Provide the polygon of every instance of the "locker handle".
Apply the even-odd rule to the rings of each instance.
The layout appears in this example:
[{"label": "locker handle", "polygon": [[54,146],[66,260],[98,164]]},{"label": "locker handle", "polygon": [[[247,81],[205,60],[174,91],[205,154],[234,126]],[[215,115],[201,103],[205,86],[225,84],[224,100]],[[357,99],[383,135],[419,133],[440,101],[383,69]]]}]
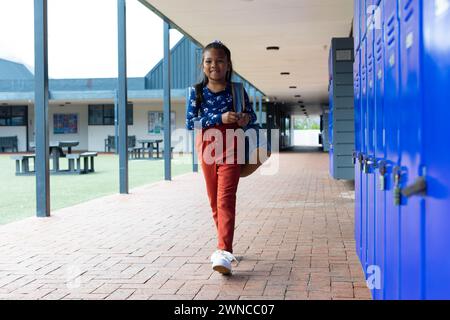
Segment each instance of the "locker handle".
[{"label": "locker handle", "polygon": [[426,181],[424,177],[419,177],[414,183],[402,189],[401,190],[401,194],[406,197],[410,197],[417,194],[424,195],[426,194],[427,186]]}]

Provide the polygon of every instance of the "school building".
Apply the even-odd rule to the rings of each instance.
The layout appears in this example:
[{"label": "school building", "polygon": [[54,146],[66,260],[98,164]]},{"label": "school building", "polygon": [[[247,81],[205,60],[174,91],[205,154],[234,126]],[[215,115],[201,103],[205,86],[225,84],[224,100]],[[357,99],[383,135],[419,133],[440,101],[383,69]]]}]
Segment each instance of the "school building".
[{"label": "school building", "polygon": [[[164,20],[164,59],[143,78],[126,79],[125,0],[118,0],[119,79],[47,80],[46,1],[35,7],[36,30],[36,67],[34,75],[18,64],[0,59],[0,136],[19,136],[19,151],[26,151],[31,141],[36,141],[37,217],[50,217],[47,141],[60,138],[81,140],[79,149],[104,151],[105,136],[117,134],[119,138],[120,176],[120,195],[93,203],[95,207],[107,206],[107,212],[99,210],[99,216],[90,214],[89,204],[67,209],[55,222],[49,219],[50,231],[33,220],[22,223],[25,230],[45,230],[46,248],[60,242],[77,255],[79,248],[70,246],[74,238],[82,244],[82,237],[75,232],[69,233],[66,242],[52,237],[76,225],[83,229],[90,217],[98,224],[87,224],[90,234],[99,234],[98,253],[106,250],[101,269],[85,263],[90,287],[87,297],[112,298],[197,298],[356,299],[401,300],[450,299],[450,169],[450,136],[448,125],[450,114],[450,0],[292,0],[274,1],[240,0],[220,1],[138,0]],[[141,137],[164,137],[165,147],[175,146],[177,151],[191,152],[191,145],[179,143],[175,134],[155,132],[159,115],[153,112],[174,113],[173,128],[184,130],[186,87],[197,81],[200,48],[217,38],[230,47],[237,72],[235,79],[244,83],[263,127],[280,130],[279,170],[271,176],[254,175],[241,181],[237,249],[244,257],[236,271],[241,275],[228,282],[207,272],[210,268],[207,254],[215,238],[203,213],[209,210],[199,192],[204,184],[193,164],[193,175],[186,175],[170,184],[161,184],[128,194],[126,136],[131,134]],[[292,148],[292,116],[321,116],[321,149]],[[61,298],[85,296],[48,284],[33,296],[33,286],[22,291],[33,297],[51,295]],[[5,253],[12,254],[15,241],[26,241],[15,233],[22,225],[0,228],[0,240],[6,242]],[[175,28],[186,36],[170,52],[169,48],[169,28]],[[5,296],[24,296],[17,289],[17,274],[12,274]],[[113,269],[106,260],[117,256],[118,252],[126,256],[120,260],[126,269]],[[117,287],[102,287],[104,270],[109,270]],[[165,153],[165,179],[170,181],[170,157]],[[103,223],[115,231],[114,240],[106,239]],[[34,257],[34,252],[24,245],[22,256]],[[40,256],[47,264],[56,263],[46,256]],[[81,259],[88,260],[89,249],[84,250]],[[42,235],[30,232],[36,243]],[[135,286],[129,279],[143,282]],[[77,133],[71,133],[75,122]]]}]

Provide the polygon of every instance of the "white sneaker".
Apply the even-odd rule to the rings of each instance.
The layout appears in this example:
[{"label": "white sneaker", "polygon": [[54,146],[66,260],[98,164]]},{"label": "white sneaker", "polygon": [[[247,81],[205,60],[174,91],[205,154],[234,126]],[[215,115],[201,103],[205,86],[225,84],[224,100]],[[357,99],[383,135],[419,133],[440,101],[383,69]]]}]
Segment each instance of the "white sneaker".
[{"label": "white sneaker", "polygon": [[232,270],[231,264],[233,261],[237,261],[237,259],[230,252],[223,250],[217,250],[212,254],[211,258],[212,266],[213,270],[214,270],[221,273],[225,275],[231,274],[231,270]]}]

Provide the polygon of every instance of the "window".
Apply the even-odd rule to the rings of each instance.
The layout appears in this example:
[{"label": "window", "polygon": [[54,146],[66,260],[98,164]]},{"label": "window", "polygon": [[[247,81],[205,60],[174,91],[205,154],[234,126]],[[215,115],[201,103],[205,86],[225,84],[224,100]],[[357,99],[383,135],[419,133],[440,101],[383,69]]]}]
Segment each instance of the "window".
[{"label": "window", "polygon": [[[99,105],[89,105],[89,112],[88,125],[114,125],[114,104],[101,104]],[[127,104],[127,125],[133,125],[133,104]]]},{"label": "window", "polygon": [[0,126],[26,126],[27,124],[27,106],[0,106]]}]

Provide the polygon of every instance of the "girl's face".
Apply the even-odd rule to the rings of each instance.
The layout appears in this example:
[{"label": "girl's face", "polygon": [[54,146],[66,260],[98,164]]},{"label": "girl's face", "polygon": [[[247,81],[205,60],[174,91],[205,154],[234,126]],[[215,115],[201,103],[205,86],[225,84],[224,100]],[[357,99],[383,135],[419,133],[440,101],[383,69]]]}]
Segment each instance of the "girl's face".
[{"label": "girl's face", "polygon": [[203,71],[210,81],[211,80],[217,82],[225,82],[227,73],[230,69],[230,65],[227,57],[223,49],[216,49],[212,48],[204,52],[203,65]]}]

